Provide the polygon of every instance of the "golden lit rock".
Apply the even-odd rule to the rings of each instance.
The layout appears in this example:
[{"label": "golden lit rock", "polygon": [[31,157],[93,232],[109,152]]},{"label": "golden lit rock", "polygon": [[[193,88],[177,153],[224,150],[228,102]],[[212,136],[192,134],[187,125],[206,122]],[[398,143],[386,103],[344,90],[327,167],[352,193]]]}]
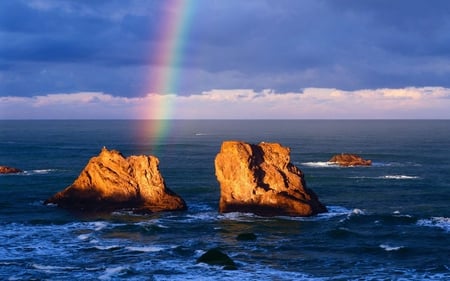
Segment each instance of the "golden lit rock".
[{"label": "golden lit rock", "polygon": [[215,165],[216,177],[220,184],[221,192],[219,207],[219,212],[249,212],[261,215],[271,216],[275,215],[308,216],[327,211],[325,206],[319,201],[317,195],[311,190],[307,188],[302,171],[290,162],[290,149],[277,143],[262,143],[256,145],[238,141],[225,141],[215,159]]},{"label": "golden lit rock", "polygon": [[45,204],[52,203],[64,208],[91,211],[111,211],[124,208],[133,210],[139,212],[150,212],[184,210],[186,209],[186,204],[182,198],[166,187],[164,180],[158,168],[159,162],[158,158],[151,156],[132,156],[125,158],[120,152],[103,148],[101,152],[98,156],[92,158],[76,180],[68,187],[45,201]]}]

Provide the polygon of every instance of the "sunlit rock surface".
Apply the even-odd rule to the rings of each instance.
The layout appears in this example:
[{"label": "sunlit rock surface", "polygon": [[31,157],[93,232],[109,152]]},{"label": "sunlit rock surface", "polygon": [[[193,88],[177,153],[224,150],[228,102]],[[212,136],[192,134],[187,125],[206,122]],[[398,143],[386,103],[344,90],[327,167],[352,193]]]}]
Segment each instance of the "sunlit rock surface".
[{"label": "sunlit rock surface", "polygon": [[220,184],[221,192],[219,207],[219,212],[249,212],[266,216],[284,215],[293,216],[309,216],[328,211],[326,207],[319,201],[317,195],[311,190],[306,187],[302,171],[290,162],[290,149],[277,143],[262,143],[258,145],[237,141],[225,141],[215,159],[215,165],[216,177]]},{"label": "sunlit rock surface", "polygon": [[17,168],[5,166],[0,166],[0,174],[8,174],[19,173],[23,172],[23,171]]},{"label": "sunlit rock surface", "polygon": [[92,158],[76,180],[68,187],[45,201],[46,204],[52,203],[64,208],[89,211],[111,211],[126,208],[132,209],[137,212],[150,212],[184,210],[186,209],[185,201],[179,196],[166,187],[164,180],[158,168],[159,160],[153,156],[132,156],[125,158],[120,152],[103,148],[101,152],[98,156]]},{"label": "sunlit rock surface", "polygon": [[372,164],[372,160],[366,160],[361,157],[358,155],[354,154],[342,153],[343,154],[338,154],[333,156],[329,161],[330,162],[337,164],[340,166],[346,166],[344,167],[353,166],[369,166]]}]

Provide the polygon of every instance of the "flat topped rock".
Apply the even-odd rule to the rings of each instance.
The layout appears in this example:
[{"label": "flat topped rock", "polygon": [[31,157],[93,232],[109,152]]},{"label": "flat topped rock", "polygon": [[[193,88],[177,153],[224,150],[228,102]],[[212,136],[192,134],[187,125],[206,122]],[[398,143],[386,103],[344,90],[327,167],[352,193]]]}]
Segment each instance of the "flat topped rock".
[{"label": "flat topped rock", "polygon": [[338,154],[333,156],[329,161],[330,162],[338,164],[338,165],[347,167],[350,166],[369,166],[373,163],[372,162],[371,160],[366,160],[361,157],[358,155],[354,154],[342,153],[343,154]]},{"label": "flat topped rock", "polygon": [[317,195],[311,190],[307,188],[302,171],[290,162],[290,149],[277,143],[262,143],[258,145],[237,141],[224,141],[215,159],[215,165],[216,177],[220,184],[221,192],[219,207],[219,212],[249,212],[266,216],[286,215],[293,216],[309,216],[328,211],[326,207],[319,201]]},{"label": "flat topped rock", "polygon": [[23,171],[17,168],[5,166],[0,166],[0,174],[10,174],[19,173],[23,172]]},{"label": "flat topped rock", "polygon": [[185,202],[182,198],[166,187],[164,180],[159,170],[159,161],[157,157],[141,155],[125,158],[120,152],[103,148],[99,155],[90,159],[90,161],[77,178],[70,186],[48,199],[43,203],[47,204],[52,203],[64,208],[89,211],[111,211],[119,209],[128,208],[132,209],[138,212],[150,212],[184,210],[187,208]]}]

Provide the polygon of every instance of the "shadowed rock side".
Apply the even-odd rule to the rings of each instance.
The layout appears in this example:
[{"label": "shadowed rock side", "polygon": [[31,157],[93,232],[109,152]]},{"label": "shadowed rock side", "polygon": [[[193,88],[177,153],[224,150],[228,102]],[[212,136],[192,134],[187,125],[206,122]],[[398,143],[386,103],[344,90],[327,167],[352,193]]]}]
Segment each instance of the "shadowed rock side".
[{"label": "shadowed rock side", "polygon": [[290,162],[290,149],[277,143],[261,143],[257,145],[236,141],[224,141],[221,150],[215,158],[215,168],[217,178],[220,184],[221,194],[219,208],[219,212],[249,212],[266,216],[282,215],[297,216],[309,216],[327,211],[326,207],[319,201],[316,194],[306,186],[302,172]]},{"label": "shadowed rock side", "polygon": [[132,209],[137,212],[153,212],[164,211],[185,210],[186,206],[185,202],[182,198],[166,187],[164,180],[158,168],[159,162],[158,158],[151,156],[132,156],[125,158],[120,152],[103,148],[101,152],[98,156],[91,158],[89,162],[72,185],[59,192],[44,202],[46,204],[52,203],[64,208],[87,211],[112,211],[125,208]]},{"label": "shadowed rock side", "polygon": [[353,166],[369,166],[373,163],[372,162],[371,160],[366,160],[359,156],[360,155],[341,153],[343,154],[338,154],[333,156],[329,161],[330,162],[338,164],[340,166],[346,166],[344,167]]}]

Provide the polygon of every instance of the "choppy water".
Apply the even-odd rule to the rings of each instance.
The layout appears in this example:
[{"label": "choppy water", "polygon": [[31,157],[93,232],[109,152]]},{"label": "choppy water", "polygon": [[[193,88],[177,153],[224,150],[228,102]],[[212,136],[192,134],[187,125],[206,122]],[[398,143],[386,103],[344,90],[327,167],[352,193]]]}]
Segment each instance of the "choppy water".
[{"label": "choppy water", "polygon": [[[0,121],[0,164],[22,168],[25,173],[0,176],[0,279],[5,280],[235,280],[436,280],[450,279],[450,121],[173,121],[168,138],[156,145],[150,134],[150,121]],[[240,213],[218,214],[219,189],[214,174],[214,157],[219,152],[221,141],[237,139],[255,143],[274,141],[291,147],[291,161],[305,172],[308,186],[314,190],[331,212],[308,218],[275,217],[269,218]],[[119,150],[126,156],[133,154],[153,154],[160,158],[160,167],[168,186],[187,201],[189,211],[140,216],[125,212],[91,215],[73,214],[53,206],[43,206],[42,201],[71,184],[92,156],[97,155],[103,146]],[[220,268],[196,263],[196,259],[204,252],[218,246],[237,263],[238,271],[225,271]],[[327,162],[331,155],[343,152],[357,153],[375,163],[370,167],[339,168]],[[253,241],[237,241],[237,234],[252,232],[258,237]]]}]

